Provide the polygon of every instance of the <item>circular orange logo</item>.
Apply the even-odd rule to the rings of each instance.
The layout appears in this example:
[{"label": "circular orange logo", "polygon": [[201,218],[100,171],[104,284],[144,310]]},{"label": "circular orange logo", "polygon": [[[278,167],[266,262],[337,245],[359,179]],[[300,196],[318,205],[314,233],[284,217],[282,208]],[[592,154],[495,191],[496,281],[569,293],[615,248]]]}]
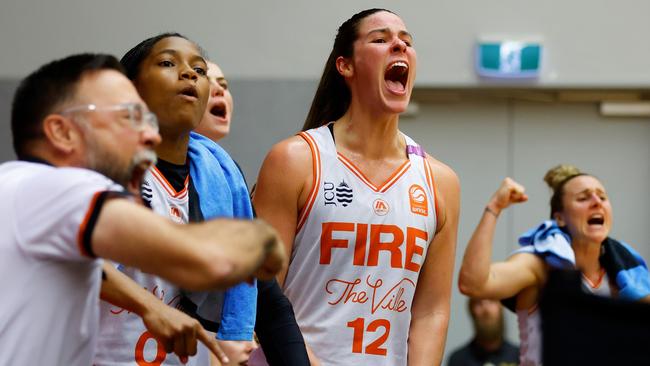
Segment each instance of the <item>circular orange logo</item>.
[{"label": "circular orange logo", "polygon": [[373,203],[373,209],[375,213],[379,216],[383,216],[387,214],[390,210],[390,208],[387,202],[380,198],[376,199]]}]

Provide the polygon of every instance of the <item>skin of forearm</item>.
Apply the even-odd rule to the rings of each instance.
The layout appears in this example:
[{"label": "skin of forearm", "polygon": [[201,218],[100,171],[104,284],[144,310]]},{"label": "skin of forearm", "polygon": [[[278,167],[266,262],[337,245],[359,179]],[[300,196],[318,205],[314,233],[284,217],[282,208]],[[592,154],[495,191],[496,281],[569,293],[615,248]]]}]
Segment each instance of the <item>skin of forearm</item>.
[{"label": "skin of forearm", "polygon": [[160,301],[154,296],[145,290],[127,276],[108,263],[104,263],[103,268],[106,278],[102,282],[100,297],[101,299],[126,310],[142,316],[148,307],[151,301]]},{"label": "skin of forearm", "polygon": [[413,319],[411,325],[411,329],[409,333],[409,343],[408,366],[421,366],[440,365],[442,362],[448,326],[449,317],[449,313],[434,313],[420,319]]},{"label": "skin of forearm", "polygon": [[111,200],[105,204],[93,232],[92,245],[98,256],[112,259],[120,263],[138,268],[145,272],[155,274],[190,290],[200,290],[224,288],[250,278],[260,266],[274,242],[273,232],[265,225],[257,222],[220,219],[194,225],[177,225],[157,216],[145,209],[121,200]]},{"label": "skin of forearm", "polygon": [[[279,244],[269,226],[260,220],[243,222],[236,222],[230,221],[228,226],[224,227],[223,223],[215,223],[215,225],[220,225],[220,237],[223,238],[220,250],[225,262],[225,266],[229,268],[228,273],[223,275],[221,282],[230,285],[252,278],[253,273],[261,274],[264,265],[269,265],[268,260],[270,252],[276,250]],[[280,262],[273,264],[281,266]],[[272,278],[274,276],[270,275],[266,277]],[[270,269],[275,274],[276,270]],[[273,255],[270,257],[277,257]]]},{"label": "skin of forearm", "polygon": [[489,275],[492,253],[493,240],[497,219],[492,212],[484,211],[480,222],[473,234],[469,242],[465,252],[459,276],[459,286],[462,293],[470,296],[475,295],[477,290],[487,281]]}]

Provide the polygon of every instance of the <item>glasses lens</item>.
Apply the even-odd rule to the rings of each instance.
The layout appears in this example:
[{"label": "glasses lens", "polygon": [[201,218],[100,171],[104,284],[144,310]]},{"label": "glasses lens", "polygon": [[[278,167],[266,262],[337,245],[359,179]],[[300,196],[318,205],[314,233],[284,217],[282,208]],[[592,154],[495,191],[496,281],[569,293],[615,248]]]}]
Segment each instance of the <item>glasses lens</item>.
[{"label": "glasses lens", "polygon": [[154,113],[149,112],[145,112],[143,118],[145,124],[149,126],[156,132],[160,131],[159,130],[157,118]]},{"label": "glasses lens", "polygon": [[138,104],[131,104],[133,105],[129,105],[129,109],[130,117],[134,127],[137,129],[139,129],[143,127],[143,113],[144,113],[142,105]]}]

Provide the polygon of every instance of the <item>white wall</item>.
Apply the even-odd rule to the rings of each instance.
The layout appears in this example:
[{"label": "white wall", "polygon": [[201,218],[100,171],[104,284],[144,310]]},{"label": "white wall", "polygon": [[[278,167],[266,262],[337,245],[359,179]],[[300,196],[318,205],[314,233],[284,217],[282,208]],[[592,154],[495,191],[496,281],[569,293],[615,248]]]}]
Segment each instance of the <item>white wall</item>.
[{"label": "white wall", "polygon": [[650,43],[646,40],[650,31],[650,3],[646,0],[551,0],[541,1],[519,0],[451,0],[394,2],[383,0],[333,0],[327,1],[305,0],[241,1],[198,0],[190,1],[152,0],[55,0],[2,0],[0,15],[0,77],[20,77],[52,58],[87,50],[108,52],[120,55],[145,37],[164,31],[175,30],[186,34],[204,46],[229,74],[231,78],[317,79],[331,47],[337,27],[356,11],[370,7],[387,7],[400,14],[415,37],[415,43],[419,56],[418,81],[419,85],[441,85],[470,86],[480,83],[473,71],[473,44],[478,36],[497,35],[516,37],[533,35],[543,38],[547,51],[539,86],[612,86],[625,87],[650,85]]}]

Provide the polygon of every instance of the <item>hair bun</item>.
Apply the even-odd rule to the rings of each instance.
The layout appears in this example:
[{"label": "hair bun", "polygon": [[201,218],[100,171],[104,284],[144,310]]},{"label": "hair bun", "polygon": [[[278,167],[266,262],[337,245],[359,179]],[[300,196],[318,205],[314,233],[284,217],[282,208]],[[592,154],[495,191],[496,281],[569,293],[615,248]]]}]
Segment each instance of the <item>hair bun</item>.
[{"label": "hair bun", "polygon": [[572,165],[568,164],[560,164],[550,169],[544,176],[544,180],[550,188],[554,191],[558,188],[560,184],[570,177],[578,175],[582,173],[578,168]]}]

